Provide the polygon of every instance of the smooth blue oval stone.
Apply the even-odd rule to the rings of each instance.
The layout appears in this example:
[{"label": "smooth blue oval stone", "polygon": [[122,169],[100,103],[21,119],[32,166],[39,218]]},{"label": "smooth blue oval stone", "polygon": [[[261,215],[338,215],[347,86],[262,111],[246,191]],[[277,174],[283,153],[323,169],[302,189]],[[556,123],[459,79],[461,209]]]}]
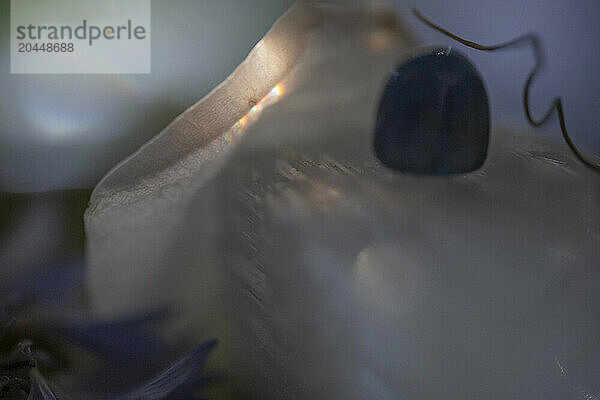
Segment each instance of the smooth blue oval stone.
[{"label": "smooth blue oval stone", "polygon": [[374,140],[375,153],[380,161],[387,166],[402,172],[439,175],[465,173],[477,170],[485,160],[488,146],[490,121],[488,99],[482,80],[472,63],[464,56],[452,49],[436,49],[415,57],[397,67],[387,83],[379,105]]}]

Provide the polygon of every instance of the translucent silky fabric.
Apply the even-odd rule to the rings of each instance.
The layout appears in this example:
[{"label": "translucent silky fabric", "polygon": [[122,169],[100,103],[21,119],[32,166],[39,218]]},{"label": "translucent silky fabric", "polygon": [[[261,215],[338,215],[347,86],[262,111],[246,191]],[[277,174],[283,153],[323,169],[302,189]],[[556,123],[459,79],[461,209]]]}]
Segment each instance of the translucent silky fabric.
[{"label": "translucent silky fabric", "polygon": [[304,398],[387,399],[568,399],[600,390],[599,258],[600,254],[599,178],[578,164],[565,145],[546,142],[532,136],[492,128],[488,159],[480,170],[470,174],[440,177],[399,174],[383,167],[375,157],[372,144],[377,104],[390,69],[416,50],[393,16],[384,10],[298,4],[286,13],[227,80],[114,170],[95,188],[86,217],[88,240],[88,285],[92,304],[99,314],[110,315],[168,304],[180,313],[180,321],[165,328],[166,335],[186,335],[197,338],[218,337],[217,364],[227,372],[231,383],[261,399]]}]

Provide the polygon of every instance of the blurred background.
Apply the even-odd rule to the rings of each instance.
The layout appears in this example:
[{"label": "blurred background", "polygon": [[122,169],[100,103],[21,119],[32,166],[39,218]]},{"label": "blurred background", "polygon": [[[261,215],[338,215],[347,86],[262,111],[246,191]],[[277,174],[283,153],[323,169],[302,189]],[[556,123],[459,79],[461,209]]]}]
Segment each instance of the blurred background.
[{"label": "blurred background", "polygon": [[[6,293],[25,274],[49,265],[83,263],[84,234],[82,217],[92,188],[113,166],[159,132],[180,113],[199,100],[231,73],[274,22],[294,1],[286,0],[152,0],[152,73],[148,75],[10,75],[10,0],[0,0],[0,291]],[[532,89],[531,102],[536,117],[546,111],[553,97],[562,96],[567,124],[573,139],[581,149],[600,155],[600,116],[600,80],[596,74],[600,60],[600,3],[594,0],[574,2],[559,0],[456,0],[451,2],[438,0],[390,0],[388,4],[396,10],[399,18],[423,45],[458,45],[423,25],[410,14],[410,8],[416,7],[435,22],[460,35],[483,44],[493,44],[506,41],[528,31],[539,32],[546,50],[547,66]],[[533,54],[528,47],[488,54],[462,48],[477,66],[489,91],[493,125],[527,129],[521,101],[524,81],[533,64]],[[556,118],[536,133],[561,141]]]}]

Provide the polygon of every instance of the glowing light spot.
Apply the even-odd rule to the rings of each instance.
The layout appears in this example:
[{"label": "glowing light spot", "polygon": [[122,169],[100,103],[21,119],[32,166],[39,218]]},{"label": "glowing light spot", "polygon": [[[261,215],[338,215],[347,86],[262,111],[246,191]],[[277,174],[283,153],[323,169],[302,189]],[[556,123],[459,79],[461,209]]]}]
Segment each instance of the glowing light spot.
[{"label": "glowing light spot", "polygon": [[278,97],[282,95],[283,93],[283,88],[281,84],[279,83],[271,90],[270,95],[271,96],[276,96]]},{"label": "glowing light spot", "polygon": [[25,117],[31,128],[31,132],[37,135],[42,139],[53,142],[71,139],[76,137],[79,140],[97,140],[101,139],[100,135],[95,135],[95,129],[101,121],[103,116],[100,110],[96,113],[79,112],[68,102],[60,100],[55,100],[38,96],[36,97],[31,96],[22,108],[28,111]]},{"label": "glowing light spot", "polygon": [[234,124],[230,130],[226,132],[216,140],[221,140],[228,144],[233,142],[239,138],[248,127],[258,120],[259,116],[266,107],[275,103],[280,99],[284,92],[282,84],[280,82],[271,89],[267,95],[262,98],[259,102],[252,106],[250,110]]},{"label": "glowing light spot", "polygon": [[381,29],[369,33],[366,38],[367,44],[371,50],[378,52],[391,48],[396,40],[396,36],[390,31],[385,29]]}]

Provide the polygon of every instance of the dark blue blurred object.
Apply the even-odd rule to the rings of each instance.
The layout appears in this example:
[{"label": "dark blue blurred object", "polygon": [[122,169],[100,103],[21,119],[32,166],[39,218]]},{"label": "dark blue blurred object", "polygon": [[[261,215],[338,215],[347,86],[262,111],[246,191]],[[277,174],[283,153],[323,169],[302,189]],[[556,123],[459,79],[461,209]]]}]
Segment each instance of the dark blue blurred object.
[{"label": "dark blue blurred object", "polygon": [[[95,369],[91,375],[75,373],[77,377],[71,384],[85,388],[83,394],[79,388],[73,398],[102,398],[95,393],[103,393],[106,398],[128,400],[183,400],[200,399],[189,394],[217,380],[214,376],[204,374],[203,370],[207,357],[216,345],[216,340],[207,341],[142,385],[125,395],[116,395],[126,383],[129,388],[132,381],[147,379],[157,366],[170,359],[177,346],[173,343],[165,344],[150,326],[170,316],[168,309],[137,313],[115,320],[102,321],[81,316],[69,316],[68,309],[76,310],[79,301],[73,294],[81,289],[83,273],[82,260],[76,256],[75,260],[52,264],[41,264],[29,269],[21,275],[6,282],[0,280],[0,340],[4,340],[5,332],[14,320],[9,311],[23,312],[28,305],[45,305],[45,318],[40,323],[48,338],[60,338],[65,343],[74,344],[91,351],[105,361],[109,361],[111,366]],[[48,356],[43,350],[32,352],[29,347],[33,342],[25,341],[19,343],[19,352],[12,351],[16,356],[7,357],[0,352],[0,398],[26,398],[30,400],[53,400],[65,398],[56,394],[38,369],[38,360],[41,355]]]},{"label": "dark blue blurred object", "polygon": [[188,399],[190,395],[184,394],[190,391],[195,385],[202,382],[201,375],[206,360],[213,348],[217,345],[217,341],[213,339],[205,342],[188,353],[182,358],[168,368],[161,372],[148,382],[142,386],[123,396],[119,396],[117,400],[153,400],[166,399],[177,400]]},{"label": "dark blue blurred object", "polygon": [[379,160],[388,167],[402,172],[439,175],[465,173],[477,170],[485,161],[488,146],[490,121],[488,99],[483,83],[477,71],[468,59],[455,50],[448,48],[430,50],[400,65],[393,71],[384,91],[378,110],[374,143],[375,152]]},{"label": "dark blue blurred object", "polygon": [[[217,344],[216,340],[209,340],[188,353],[178,361],[166,369],[161,372],[145,384],[125,395],[113,397],[111,399],[126,400],[182,400],[192,398],[184,392],[192,391],[197,384],[202,382],[202,372],[206,359],[212,350]],[[36,368],[32,368],[30,372],[31,380],[31,386],[29,392],[28,400],[55,400],[59,398],[51,388],[45,379]]]},{"label": "dark blue blurred object", "polygon": [[148,368],[152,368],[157,362],[166,358],[172,349],[168,346],[150,329],[145,325],[165,319],[169,313],[165,310],[148,313],[141,313],[116,320],[103,321],[83,318],[79,319],[57,319],[51,320],[47,323],[54,333],[67,341],[91,351],[104,359],[124,368],[136,367],[136,372],[142,372]]},{"label": "dark blue blurred object", "polygon": [[22,307],[31,302],[36,301],[46,303],[64,303],[73,292],[81,287],[83,280],[83,259],[78,257],[71,257],[60,262],[36,265],[35,267],[27,270],[21,275],[14,279],[0,282],[0,310],[10,307]]}]

